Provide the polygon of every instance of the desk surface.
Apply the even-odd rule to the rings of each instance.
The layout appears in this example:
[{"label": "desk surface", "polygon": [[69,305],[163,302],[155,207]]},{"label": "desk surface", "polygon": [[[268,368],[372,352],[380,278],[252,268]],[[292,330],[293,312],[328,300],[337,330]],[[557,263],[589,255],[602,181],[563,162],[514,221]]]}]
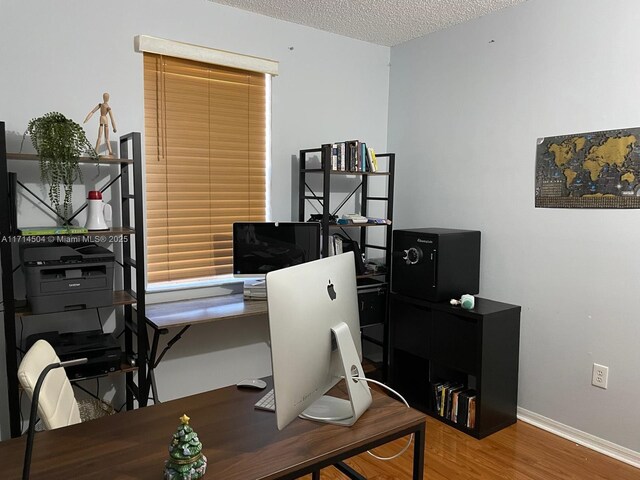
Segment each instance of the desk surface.
[{"label": "desk surface", "polygon": [[[374,402],[353,427],[342,427],[297,419],[282,431],[277,431],[275,413],[254,410],[253,405],[265,392],[252,390],[240,390],[232,386],[51,431],[36,433],[30,478],[52,480],[65,479],[154,480],[161,478],[169,442],[179,423],[179,418],[184,412],[191,417],[191,425],[199,435],[208,463],[206,478],[231,480],[268,479],[290,479],[336,462],[424,427],[425,415],[405,406],[381,393],[372,390]],[[25,437],[0,442],[1,473],[3,478],[20,478],[24,451]]]},{"label": "desk surface", "polygon": [[236,294],[185,300],[146,305],[145,315],[149,324],[156,329],[171,328],[210,322],[218,320],[253,316],[267,313],[267,302],[263,300],[244,300],[243,294]]}]

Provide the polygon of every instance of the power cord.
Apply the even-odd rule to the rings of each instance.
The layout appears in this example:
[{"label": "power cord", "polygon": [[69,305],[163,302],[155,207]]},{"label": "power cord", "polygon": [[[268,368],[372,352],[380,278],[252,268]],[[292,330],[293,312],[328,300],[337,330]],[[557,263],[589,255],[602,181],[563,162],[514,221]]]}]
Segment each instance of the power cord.
[{"label": "power cord", "polygon": [[[411,408],[408,403],[403,396],[396,391],[381,382],[371,379],[365,377],[353,376],[351,377],[355,382],[362,381],[369,383],[373,383],[377,385],[386,389],[395,395],[404,403],[407,408]],[[382,457],[375,454],[370,451],[367,451],[368,454],[379,460],[388,461],[396,458],[400,456],[408,449],[412,442],[414,436],[415,435],[411,434],[406,445],[397,453],[389,457]]]}]

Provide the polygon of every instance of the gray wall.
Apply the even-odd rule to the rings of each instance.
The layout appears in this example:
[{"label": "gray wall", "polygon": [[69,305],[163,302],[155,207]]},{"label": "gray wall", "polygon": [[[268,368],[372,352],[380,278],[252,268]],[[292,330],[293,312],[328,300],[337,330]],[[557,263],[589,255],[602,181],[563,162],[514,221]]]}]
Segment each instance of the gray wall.
[{"label": "gray wall", "polygon": [[[118,132],[143,131],[143,108],[142,55],[133,51],[134,35],[145,34],[280,61],[280,76],[273,79],[271,203],[273,220],[289,220],[298,214],[292,207],[297,190],[296,159],[299,148],[312,148],[326,142],[356,138],[365,139],[380,152],[386,149],[388,109],[389,49],[200,0],[113,0],[106,3],[93,0],[29,1],[3,0],[0,10],[0,56],[3,74],[0,78],[0,120],[6,121],[10,151],[16,151],[28,120],[55,109],[80,123],[106,90],[111,94],[110,104],[116,117]],[[168,355],[157,372],[161,398],[165,400],[232,383],[244,377],[264,375],[270,373],[266,321],[262,318],[193,327]],[[21,225],[44,224],[47,218],[25,200],[20,200]],[[0,439],[8,436],[6,398],[0,394]],[[27,176],[38,189],[37,167],[13,164],[9,166]],[[6,391],[4,353],[0,357],[0,392]],[[86,129],[90,140],[95,140],[97,125],[95,116]],[[25,335],[43,326],[25,321]],[[83,188],[76,188],[75,201],[82,202],[85,196]],[[0,347],[4,352],[4,339],[2,335]]]},{"label": "gray wall", "polygon": [[[640,232],[637,210],[534,209],[534,169],[537,137],[638,126],[640,108],[638,46],[640,42],[640,12],[636,1],[531,0],[521,5],[392,48],[389,133],[389,149],[397,153],[396,228],[432,226],[477,229],[482,230],[481,296],[522,305],[519,393],[520,407],[635,451],[640,451],[640,418],[633,406],[640,393],[640,323],[635,305],[640,279],[637,243]],[[609,389],[604,390],[591,386],[591,369],[594,362],[609,366]]]}]

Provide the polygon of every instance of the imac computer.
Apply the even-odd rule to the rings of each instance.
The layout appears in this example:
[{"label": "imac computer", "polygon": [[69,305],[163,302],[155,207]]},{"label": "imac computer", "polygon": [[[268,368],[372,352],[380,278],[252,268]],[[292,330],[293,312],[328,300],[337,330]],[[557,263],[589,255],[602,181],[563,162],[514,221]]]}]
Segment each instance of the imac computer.
[{"label": "imac computer", "polygon": [[[352,377],[365,378],[361,363],[362,356],[357,291],[353,252],[348,252],[295,266],[270,272],[266,276],[268,310],[277,426],[281,430],[298,415],[313,420],[348,426],[352,425],[371,404],[371,393],[365,381],[356,381]],[[349,399],[345,400],[324,395],[327,391],[339,382],[344,377]]]},{"label": "imac computer", "polygon": [[268,272],[318,259],[320,258],[320,224],[316,222],[234,222],[233,227],[233,273],[235,277],[250,277],[263,279]]}]

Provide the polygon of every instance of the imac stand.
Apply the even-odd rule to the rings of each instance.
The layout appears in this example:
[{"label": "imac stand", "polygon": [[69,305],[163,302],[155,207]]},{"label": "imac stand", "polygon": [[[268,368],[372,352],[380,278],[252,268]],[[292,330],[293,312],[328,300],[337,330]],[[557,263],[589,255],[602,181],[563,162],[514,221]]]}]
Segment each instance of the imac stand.
[{"label": "imac stand", "polygon": [[307,408],[299,417],[344,426],[352,426],[373,402],[367,382],[356,380],[351,377],[365,377],[362,367],[350,330],[346,323],[342,322],[331,329],[336,342],[349,399],[342,399],[326,395],[323,396]]}]

